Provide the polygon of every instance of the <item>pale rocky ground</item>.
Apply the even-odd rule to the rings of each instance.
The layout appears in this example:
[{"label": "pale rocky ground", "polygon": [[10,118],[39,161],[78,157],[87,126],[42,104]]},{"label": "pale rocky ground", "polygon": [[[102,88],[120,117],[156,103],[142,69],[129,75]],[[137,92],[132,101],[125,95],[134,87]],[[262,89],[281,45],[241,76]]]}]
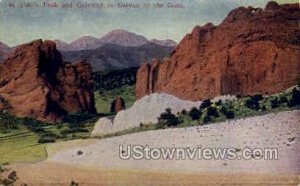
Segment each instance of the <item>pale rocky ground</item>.
[{"label": "pale rocky ground", "polygon": [[[80,140],[56,143],[47,148],[49,159],[33,164],[14,164],[9,166],[18,173],[20,183],[26,183],[30,185],[69,185],[72,179],[82,185],[200,185],[298,185],[300,170],[299,144],[300,124],[300,111],[298,110],[260,116],[197,127],[168,129],[154,131],[150,131],[103,139],[94,139]],[[120,160],[119,155],[119,145],[127,145],[139,144],[154,147],[196,147],[200,144],[204,147],[233,147],[239,149],[246,147],[269,148],[278,148],[279,154],[278,160],[166,160]],[[78,156],[78,151],[84,153]]]},{"label": "pale rocky ground", "polygon": [[[88,167],[117,168],[153,170],[161,170],[181,172],[201,172],[206,173],[210,172],[233,173],[238,173],[242,172],[247,173],[289,173],[300,174],[300,148],[299,144],[300,122],[300,111],[289,111],[279,113],[271,114],[243,119],[229,121],[202,126],[186,128],[179,128],[151,131],[137,133],[116,137],[98,140],[89,145],[62,150],[49,157],[47,161],[64,164]],[[248,148],[278,148],[278,160],[197,160],[199,159],[189,160],[135,160],[131,159],[125,160],[120,159],[119,154],[119,145],[149,145],[150,148],[167,147],[186,147],[197,148],[200,144],[204,148],[234,148],[239,149]],[[82,151],[82,155],[77,155],[78,151]]]}]

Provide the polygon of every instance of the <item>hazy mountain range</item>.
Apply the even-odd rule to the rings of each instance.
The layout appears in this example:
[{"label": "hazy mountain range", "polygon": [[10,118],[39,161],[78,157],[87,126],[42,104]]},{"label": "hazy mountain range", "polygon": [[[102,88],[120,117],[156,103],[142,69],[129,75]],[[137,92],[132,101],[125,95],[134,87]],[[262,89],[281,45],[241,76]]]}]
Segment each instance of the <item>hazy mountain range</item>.
[{"label": "hazy mountain range", "polygon": [[[161,59],[168,56],[177,44],[177,43],[170,39],[164,40],[153,39],[149,40],[143,36],[123,30],[114,30],[99,38],[88,36],[84,36],[79,38],[68,44],[66,42],[59,40],[54,40],[58,49],[62,54],[64,61],[68,61],[85,60],[91,64],[94,71],[102,71],[135,67],[139,66],[146,61],[152,60],[154,58]],[[0,42],[0,62],[4,60],[9,51],[16,47],[9,48],[6,44]]]},{"label": "hazy mountain range", "polygon": [[85,50],[75,51],[70,51],[66,50],[61,52],[64,60],[72,62],[81,59],[88,61],[91,65],[94,71],[103,71],[110,70],[121,69],[140,66],[143,62],[150,61],[155,58],[158,59],[162,59],[169,56],[173,49],[173,47],[163,46],[152,43],[148,43],[141,46],[130,47],[113,44],[106,44],[96,49]]},{"label": "hazy mountain range", "polygon": [[55,40],[58,49],[62,51],[68,50],[69,51],[85,50],[96,49],[106,44],[112,44],[127,47],[136,47],[152,43],[163,46],[174,47],[177,43],[174,41],[169,39],[165,40],[161,40],[155,39],[149,40],[143,36],[130,32],[123,30],[114,30],[110,32],[99,38],[94,37],[90,36],[85,36],[81,37],[70,43],[69,44],[63,41],[59,40]]}]

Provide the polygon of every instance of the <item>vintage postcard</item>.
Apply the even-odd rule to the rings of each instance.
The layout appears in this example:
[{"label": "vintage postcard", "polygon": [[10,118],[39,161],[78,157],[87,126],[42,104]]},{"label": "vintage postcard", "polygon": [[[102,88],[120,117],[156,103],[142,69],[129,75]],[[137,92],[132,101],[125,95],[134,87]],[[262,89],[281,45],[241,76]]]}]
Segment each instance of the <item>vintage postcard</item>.
[{"label": "vintage postcard", "polygon": [[300,185],[300,9],[298,0],[89,0],[0,0],[0,186],[136,186],[176,185],[180,186],[215,185]]}]

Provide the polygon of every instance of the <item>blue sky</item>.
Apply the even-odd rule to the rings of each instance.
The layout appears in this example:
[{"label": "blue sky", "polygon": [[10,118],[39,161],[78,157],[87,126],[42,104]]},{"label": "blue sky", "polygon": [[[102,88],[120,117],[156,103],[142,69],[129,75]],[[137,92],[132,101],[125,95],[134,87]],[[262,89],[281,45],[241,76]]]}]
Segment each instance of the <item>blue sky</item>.
[{"label": "blue sky", "polygon": [[[90,35],[88,36],[100,37],[106,33],[114,29],[123,29],[143,35],[149,39],[155,38],[160,39],[172,39],[179,42],[185,34],[189,32],[197,25],[201,25],[210,22],[217,24],[221,22],[231,10],[237,7],[242,6],[264,7],[268,0],[172,0],[55,0],[45,0],[45,2],[51,2],[55,1],[60,7],[62,4],[72,2],[74,7],[78,2],[87,3],[99,3],[130,2],[142,4],[147,2],[148,3],[160,2],[166,5],[169,2],[183,4],[185,8],[179,9],[164,8],[160,9],[147,9],[143,8],[131,9],[121,8],[83,9],[75,8],[71,9],[35,7],[36,8],[19,8],[22,2],[31,2],[43,5],[42,0],[0,0],[1,15],[0,18],[0,41],[12,46],[39,38],[46,39],[59,39],[68,42],[70,42],[82,36]],[[19,7],[13,8],[8,8],[8,2],[13,2]],[[277,0],[281,3],[290,2],[297,2],[297,0]]]}]

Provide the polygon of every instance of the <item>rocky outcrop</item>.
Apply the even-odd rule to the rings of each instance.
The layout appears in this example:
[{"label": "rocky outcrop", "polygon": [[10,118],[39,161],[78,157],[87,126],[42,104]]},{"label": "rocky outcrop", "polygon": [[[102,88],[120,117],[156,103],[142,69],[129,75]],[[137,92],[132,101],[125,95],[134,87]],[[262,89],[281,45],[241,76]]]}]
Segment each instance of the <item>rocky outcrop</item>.
[{"label": "rocky outcrop", "polygon": [[92,136],[101,136],[114,133],[141,126],[141,125],[156,124],[158,123],[158,117],[168,108],[172,109],[172,113],[176,114],[181,111],[185,109],[185,110],[189,110],[194,107],[198,107],[201,105],[201,101],[195,102],[182,100],[174,96],[166,94],[161,94],[155,93],[150,95],[146,96],[141,99],[136,101],[133,106],[128,109],[118,112],[115,118],[107,117],[100,118],[96,124],[92,133]]},{"label": "rocky outcrop", "polygon": [[173,52],[170,59],[166,59],[162,62],[155,60],[150,64],[144,63],[138,71],[137,75],[136,96],[138,99],[148,94],[155,92],[165,92],[176,96],[183,99],[195,100],[199,100],[227,94],[236,95],[251,95],[257,93],[272,94],[280,91],[299,83],[300,77],[300,53],[299,4],[289,4],[279,5],[273,1],[267,4],[265,9],[247,7],[249,8],[241,7],[236,9],[229,13],[228,17],[218,26],[209,23],[201,27],[199,26],[195,27],[191,34],[186,35]]},{"label": "rocky outcrop", "polygon": [[101,118],[97,121],[91,134],[91,137],[98,137],[103,136],[109,134],[114,130],[113,119],[112,117],[103,117]]},{"label": "rocky outcrop", "polygon": [[122,97],[118,96],[117,96],[113,102],[111,103],[111,107],[110,111],[114,113],[117,113],[122,110],[126,109],[125,102],[125,101]]},{"label": "rocky outcrop", "polygon": [[[31,117],[46,121],[59,121],[65,114],[81,112],[95,112],[93,92],[93,82],[91,73],[92,71],[90,65],[83,61],[78,62],[74,64],[63,63],[61,55],[56,49],[55,43],[51,41],[46,41],[38,40],[31,43],[22,45],[15,49],[0,66],[0,97],[10,106],[9,111],[14,114],[21,117]],[[0,110],[6,109],[4,108],[0,103]]]}]

